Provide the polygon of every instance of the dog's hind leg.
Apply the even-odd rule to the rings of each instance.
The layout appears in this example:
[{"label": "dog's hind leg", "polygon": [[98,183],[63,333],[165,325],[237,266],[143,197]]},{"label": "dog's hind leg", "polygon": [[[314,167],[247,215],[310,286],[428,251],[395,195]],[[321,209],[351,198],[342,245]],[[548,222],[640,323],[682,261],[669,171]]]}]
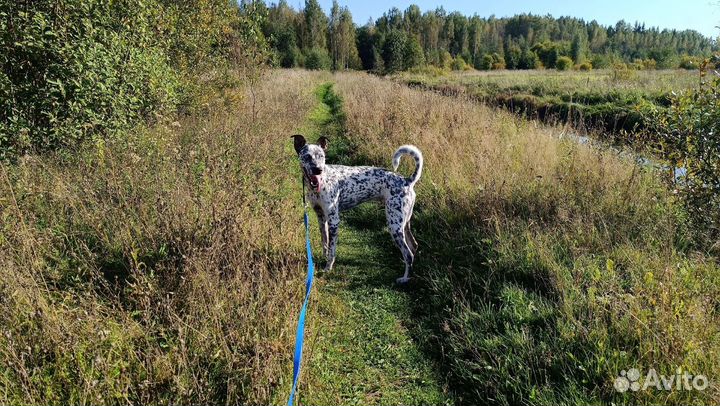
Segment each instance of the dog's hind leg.
[{"label": "dog's hind leg", "polygon": [[404,207],[405,221],[403,231],[405,239],[414,256],[417,253],[418,244],[412,233],[410,224],[413,213],[414,206],[415,200],[415,194],[413,190],[406,198]]},{"label": "dog's hind leg", "polygon": [[317,216],[320,230],[322,244],[323,254],[326,259],[328,256],[328,222],[324,215],[322,208],[318,206],[314,206],[314,210]]},{"label": "dog's hind leg", "polygon": [[405,271],[404,276],[395,280],[399,285],[408,282],[414,259],[414,254],[405,237],[405,221],[402,215],[402,201],[398,199],[388,201],[386,205],[386,214],[388,223],[388,227],[393,240],[400,250],[405,264]]},{"label": "dog's hind leg", "polygon": [[418,244],[411,231],[410,220],[408,220],[405,224],[403,232],[404,232],[404,236],[407,243],[413,254],[416,254],[418,246]]},{"label": "dog's hind leg", "polygon": [[393,230],[391,227],[391,234],[393,239],[400,249],[402,254],[405,265],[405,270],[404,275],[396,280],[397,284],[403,284],[409,281],[409,277],[412,267],[414,259],[414,255],[406,240],[404,235],[403,228],[398,227]]}]

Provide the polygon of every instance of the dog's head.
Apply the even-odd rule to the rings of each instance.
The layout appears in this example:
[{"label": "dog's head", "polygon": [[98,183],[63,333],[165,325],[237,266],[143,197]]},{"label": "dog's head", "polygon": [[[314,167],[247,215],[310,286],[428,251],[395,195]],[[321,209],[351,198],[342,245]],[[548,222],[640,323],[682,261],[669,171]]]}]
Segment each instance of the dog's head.
[{"label": "dog's head", "polygon": [[329,141],[327,137],[322,136],[318,139],[317,144],[307,144],[305,137],[299,134],[291,136],[294,140],[294,148],[297,153],[305,176],[313,189],[319,190],[320,184],[320,177],[325,169],[325,153],[327,150]]}]

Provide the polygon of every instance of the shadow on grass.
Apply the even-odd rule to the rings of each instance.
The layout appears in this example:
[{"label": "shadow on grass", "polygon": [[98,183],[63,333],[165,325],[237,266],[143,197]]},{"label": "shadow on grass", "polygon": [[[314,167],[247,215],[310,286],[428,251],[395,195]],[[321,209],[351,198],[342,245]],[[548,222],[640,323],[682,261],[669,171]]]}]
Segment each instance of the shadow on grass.
[{"label": "shadow on grass", "polygon": [[[580,357],[587,342],[562,340],[558,325],[560,314],[558,295],[549,279],[550,271],[533,262],[520,259],[503,264],[492,244],[487,242],[490,230],[472,229],[472,219],[456,213],[423,212],[412,223],[420,245],[411,282],[398,287],[393,281],[404,269],[399,250],[392,243],[386,227],[384,213],[380,205],[366,204],[346,214],[344,221],[347,232],[355,235],[350,241],[340,240],[340,244],[351,244],[350,250],[357,254],[338,257],[339,269],[348,269],[347,274],[335,276],[346,280],[347,288],[359,295],[370,289],[391,289],[407,297],[408,311],[396,309],[398,318],[409,331],[417,346],[434,365],[441,382],[458,404],[507,404],[583,402],[598,400],[587,397],[599,378],[583,373],[579,376],[568,366],[580,363],[570,353]],[[579,386],[584,380],[590,387]]]},{"label": "shadow on grass", "polygon": [[[386,227],[384,210],[378,203],[366,203],[341,214],[341,225],[338,238],[338,254],[333,272],[321,273],[321,277],[330,280],[343,282],[351,289],[359,289],[392,287],[396,278],[402,275],[404,267],[399,251],[392,241]],[[320,263],[324,266],[324,257]]]},{"label": "shadow on grass", "polygon": [[[526,403],[532,396],[533,388],[552,384],[557,392],[576,392],[575,388],[562,389],[569,384],[563,369],[564,358],[556,362],[543,360],[542,348],[552,348],[557,337],[555,300],[557,295],[547,283],[547,270],[526,266],[522,269],[490,267],[486,264],[497,260],[492,246],[482,242],[484,234],[482,230],[466,233],[470,220],[454,213],[452,228],[464,237],[451,238],[437,231],[446,230],[447,222],[435,213],[424,213],[412,222],[420,245],[411,282],[405,285],[396,285],[395,280],[405,270],[399,250],[393,243],[386,227],[384,209],[380,204],[367,203],[343,214],[339,239],[339,254],[334,272],[323,277],[341,282],[354,297],[363,297],[373,290],[392,290],[407,298],[401,301],[409,309],[394,309],[396,316],[408,331],[422,353],[434,364],[438,379],[458,404],[484,402],[503,404]],[[513,373],[532,366],[532,371],[518,374],[528,382],[516,386],[512,383]],[[518,339],[525,336],[527,343]],[[537,348],[530,342],[540,343]]]},{"label": "shadow on grass", "polygon": [[[551,272],[529,254],[499,252],[493,240],[494,230],[482,228],[475,214],[452,211],[452,203],[442,209],[426,210],[423,206],[424,195],[419,194],[412,225],[419,245],[411,282],[402,286],[395,285],[395,279],[403,273],[404,267],[399,250],[393,243],[387,230],[384,208],[381,204],[367,203],[342,214],[336,269],[324,278],[343,281],[344,288],[355,298],[362,298],[374,291],[393,291],[399,296],[390,310],[409,332],[416,346],[434,366],[433,370],[449,398],[460,404],[557,404],[598,402],[590,395],[599,379],[592,372],[575,370],[572,366],[582,364],[584,360],[574,358],[573,354],[586,354],[584,341],[562,339],[558,327],[561,315],[557,292],[551,279]],[[341,101],[327,85],[322,98],[333,114],[324,125],[332,139],[327,161],[334,164],[374,164],[373,160],[357,152],[356,141],[345,136]],[[444,199],[452,202],[452,195]]]}]

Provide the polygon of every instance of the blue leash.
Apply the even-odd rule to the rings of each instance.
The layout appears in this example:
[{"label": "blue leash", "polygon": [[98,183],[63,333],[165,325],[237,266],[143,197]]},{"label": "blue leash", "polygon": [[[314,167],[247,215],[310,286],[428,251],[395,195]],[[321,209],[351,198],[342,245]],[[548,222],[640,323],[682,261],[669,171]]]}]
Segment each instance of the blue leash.
[{"label": "blue leash", "polygon": [[304,340],[305,321],[307,309],[314,277],[314,265],[310,240],[309,221],[305,199],[305,186],[303,180],[303,194],[304,220],[306,235],[306,246],[308,262],[308,271],[306,283],[306,292],[304,302],[300,312],[296,334],[294,361],[293,364],[293,383],[290,395],[288,401],[288,406],[293,406],[293,402],[297,387],[301,364]]}]

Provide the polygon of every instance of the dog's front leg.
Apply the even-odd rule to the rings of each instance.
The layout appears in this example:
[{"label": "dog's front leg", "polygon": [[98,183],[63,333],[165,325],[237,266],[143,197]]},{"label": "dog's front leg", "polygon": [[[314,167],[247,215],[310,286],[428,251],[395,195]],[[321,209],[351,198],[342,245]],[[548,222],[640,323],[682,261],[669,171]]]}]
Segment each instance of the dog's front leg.
[{"label": "dog's front leg", "polygon": [[322,244],[323,254],[326,259],[328,256],[328,222],[326,217],[321,207],[317,206],[314,209],[316,213],[318,220],[320,231]]},{"label": "dog's front leg", "polygon": [[330,271],[334,264],[336,256],[336,250],[338,235],[339,223],[340,219],[339,216],[339,212],[335,209],[331,209],[327,215],[328,229],[328,250],[327,263],[325,267],[325,271]]}]

